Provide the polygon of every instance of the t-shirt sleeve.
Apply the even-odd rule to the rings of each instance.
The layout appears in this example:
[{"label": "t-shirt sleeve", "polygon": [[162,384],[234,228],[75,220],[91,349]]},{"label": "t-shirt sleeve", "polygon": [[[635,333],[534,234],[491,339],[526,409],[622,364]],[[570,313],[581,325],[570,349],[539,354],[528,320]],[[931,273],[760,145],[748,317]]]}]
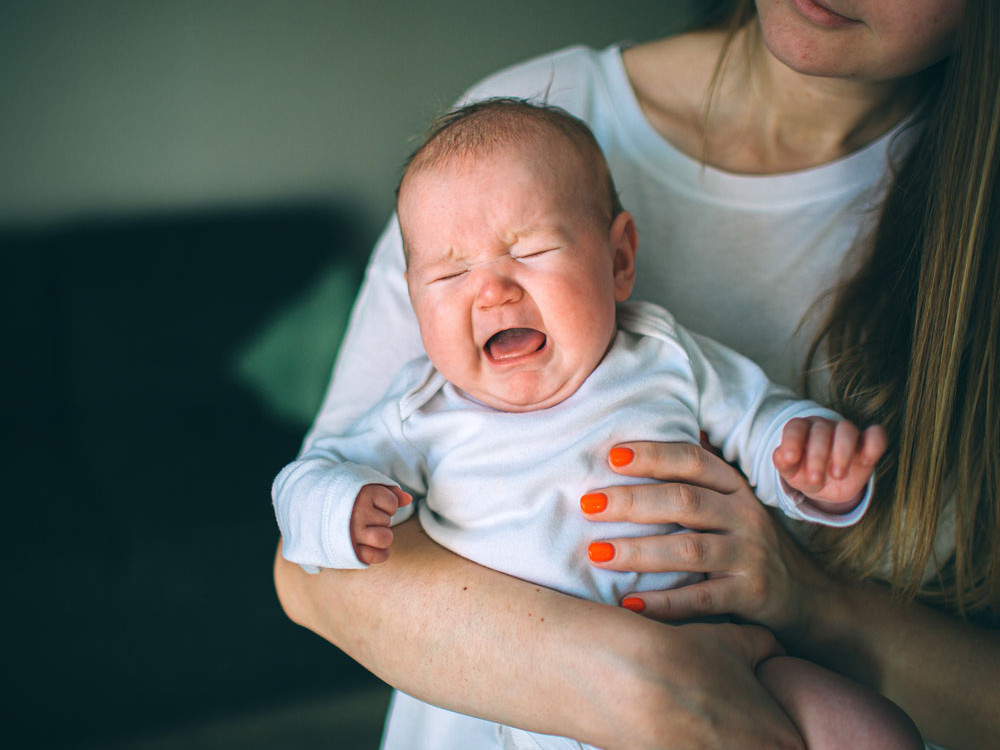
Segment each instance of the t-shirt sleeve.
[{"label": "t-shirt sleeve", "polygon": [[304,443],[303,451],[322,436],[342,433],[378,402],[403,365],[424,353],[419,330],[409,299],[405,281],[405,266],[398,223],[394,215],[389,221],[378,241],[366,271],[322,406]]}]

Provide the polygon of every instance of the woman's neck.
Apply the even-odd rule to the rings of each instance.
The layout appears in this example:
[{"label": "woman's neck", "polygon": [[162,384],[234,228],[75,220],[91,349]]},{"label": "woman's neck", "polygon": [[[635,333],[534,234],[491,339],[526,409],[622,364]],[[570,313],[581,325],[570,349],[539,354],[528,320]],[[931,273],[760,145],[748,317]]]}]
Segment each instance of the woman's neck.
[{"label": "woman's neck", "polygon": [[[754,22],[734,37],[725,62],[713,89],[713,75],[726,36],[720,32],[694,33],[627,51],[626,67],[644,113],[656,129],[677,148],[715,168],[740,174],[777,174],[825,164],[860,149],[888,131],[910,112],[918,99],[914,82],[863,82],[798,74],[773,57],[762,42]],[[706,97],[711,89],[712,95],[706,112]]]}]

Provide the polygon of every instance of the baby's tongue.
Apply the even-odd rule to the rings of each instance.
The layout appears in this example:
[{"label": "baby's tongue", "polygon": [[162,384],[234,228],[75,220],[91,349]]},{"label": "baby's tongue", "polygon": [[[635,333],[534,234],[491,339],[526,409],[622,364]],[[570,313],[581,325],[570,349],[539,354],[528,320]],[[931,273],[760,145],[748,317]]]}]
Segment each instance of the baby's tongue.
[{"label": "baby's tongue", "polygon": [[535,329],[518,328],[504,330],[494,335],[486,344],[487,353],[495,360],[503,360],[526,355],[538,350],[545,344],[545,335]]}]

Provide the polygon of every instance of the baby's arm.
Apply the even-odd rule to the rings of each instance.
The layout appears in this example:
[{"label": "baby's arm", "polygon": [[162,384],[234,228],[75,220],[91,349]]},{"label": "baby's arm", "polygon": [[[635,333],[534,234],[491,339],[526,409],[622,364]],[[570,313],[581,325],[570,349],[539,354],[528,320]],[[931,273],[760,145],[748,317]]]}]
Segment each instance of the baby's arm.
[{"label": "baby's arm", "polygon": [[864,489],[872,475],[876,464],[887,448],[886,434],[881,426],[871,426],[862,432],[851,422],[844,420],[839,422],[819,417],[792,418],[784,425],[781,443],[773,454],[773,462],[783,480],[794,489],[804,494],[817,509],[830,514],[842,514],[853,510],[864,496]]},{"label": "baby's arm", "polygon": [[[353,531],[355,504],[363,488],[369,485],[405,488],[405,492],[420,496],[426,491],[427,466],[424,454],[416,449],[403,433],[403,420],[400,404],[415,383],[426,382],[429,364],[415,362],[404,368],[381,402],[353,426],[344,431],[313,435],[299,457],[281,470],[273,483],[272,494],[277,522],[283,539],[284,558],[300,565],[308,572],[316,573],[325,568],[359,569],[368,566],[357,554],[357,543],[370,546]],[[375,508],[401,508],[394,521],[399,524],[414,506],[390,492],[391,502],[365,501],[362,505],[368,509],[359,516],[358,530],[368,525]]]},{"label": "baby's arm", "polygon": [[388,558],[393,536],[390,526],[392,517],[399,508],[410,504],[413,497],[398,487],[376,484],[367,484],[362,487],[356,498],[350,518],[350,535],[355,554],[360,561],[369,565],[385,562]]}]

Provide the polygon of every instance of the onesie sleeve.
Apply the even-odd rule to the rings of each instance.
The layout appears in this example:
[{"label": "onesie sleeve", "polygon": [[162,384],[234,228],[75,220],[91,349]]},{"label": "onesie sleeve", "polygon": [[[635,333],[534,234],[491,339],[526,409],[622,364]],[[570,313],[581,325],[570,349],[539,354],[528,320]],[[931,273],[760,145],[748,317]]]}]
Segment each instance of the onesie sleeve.
[{"label": "onesie sleeve", "polygon": [[[272,483],[272,498],[276,517],[283,540],[283,556],[313,574],[323,568],[366,568],[354,553],[349,530],[350,516],[358,493],[367,483],[401,487],[416,498],[426,493],[424,456],[404,436],[399,403],[408,388],[413,368],[405,371],[383,400],[351,428],[340,434],[332,433],[317,436],[296,460],[284,467]],[[393,525],[412,516],[414,503],[399,510],[393,518]]]},{"label": "onesie sleeve", "polygon": [[843,514],[826,513],[813,506],[807,497],[785,485],[773,463],[772,454],[780,443],[784,424],[794,417],[817,416],[838,421],[844,419],[839,414],[808,400],[799,398],[791,391],[770,381],[758,365],[747,358],[711,339],[694,334],[678,326],[678,337],[687,352],[698,390],[699,423],[713,445],[720,446],[724,459],[738,464],[751,483],[762,502],[780,509],[791,518],[836,527],[850,526],[860,520],[869,505],[873,487],[871,479],[860,503],[850,512]]}]

